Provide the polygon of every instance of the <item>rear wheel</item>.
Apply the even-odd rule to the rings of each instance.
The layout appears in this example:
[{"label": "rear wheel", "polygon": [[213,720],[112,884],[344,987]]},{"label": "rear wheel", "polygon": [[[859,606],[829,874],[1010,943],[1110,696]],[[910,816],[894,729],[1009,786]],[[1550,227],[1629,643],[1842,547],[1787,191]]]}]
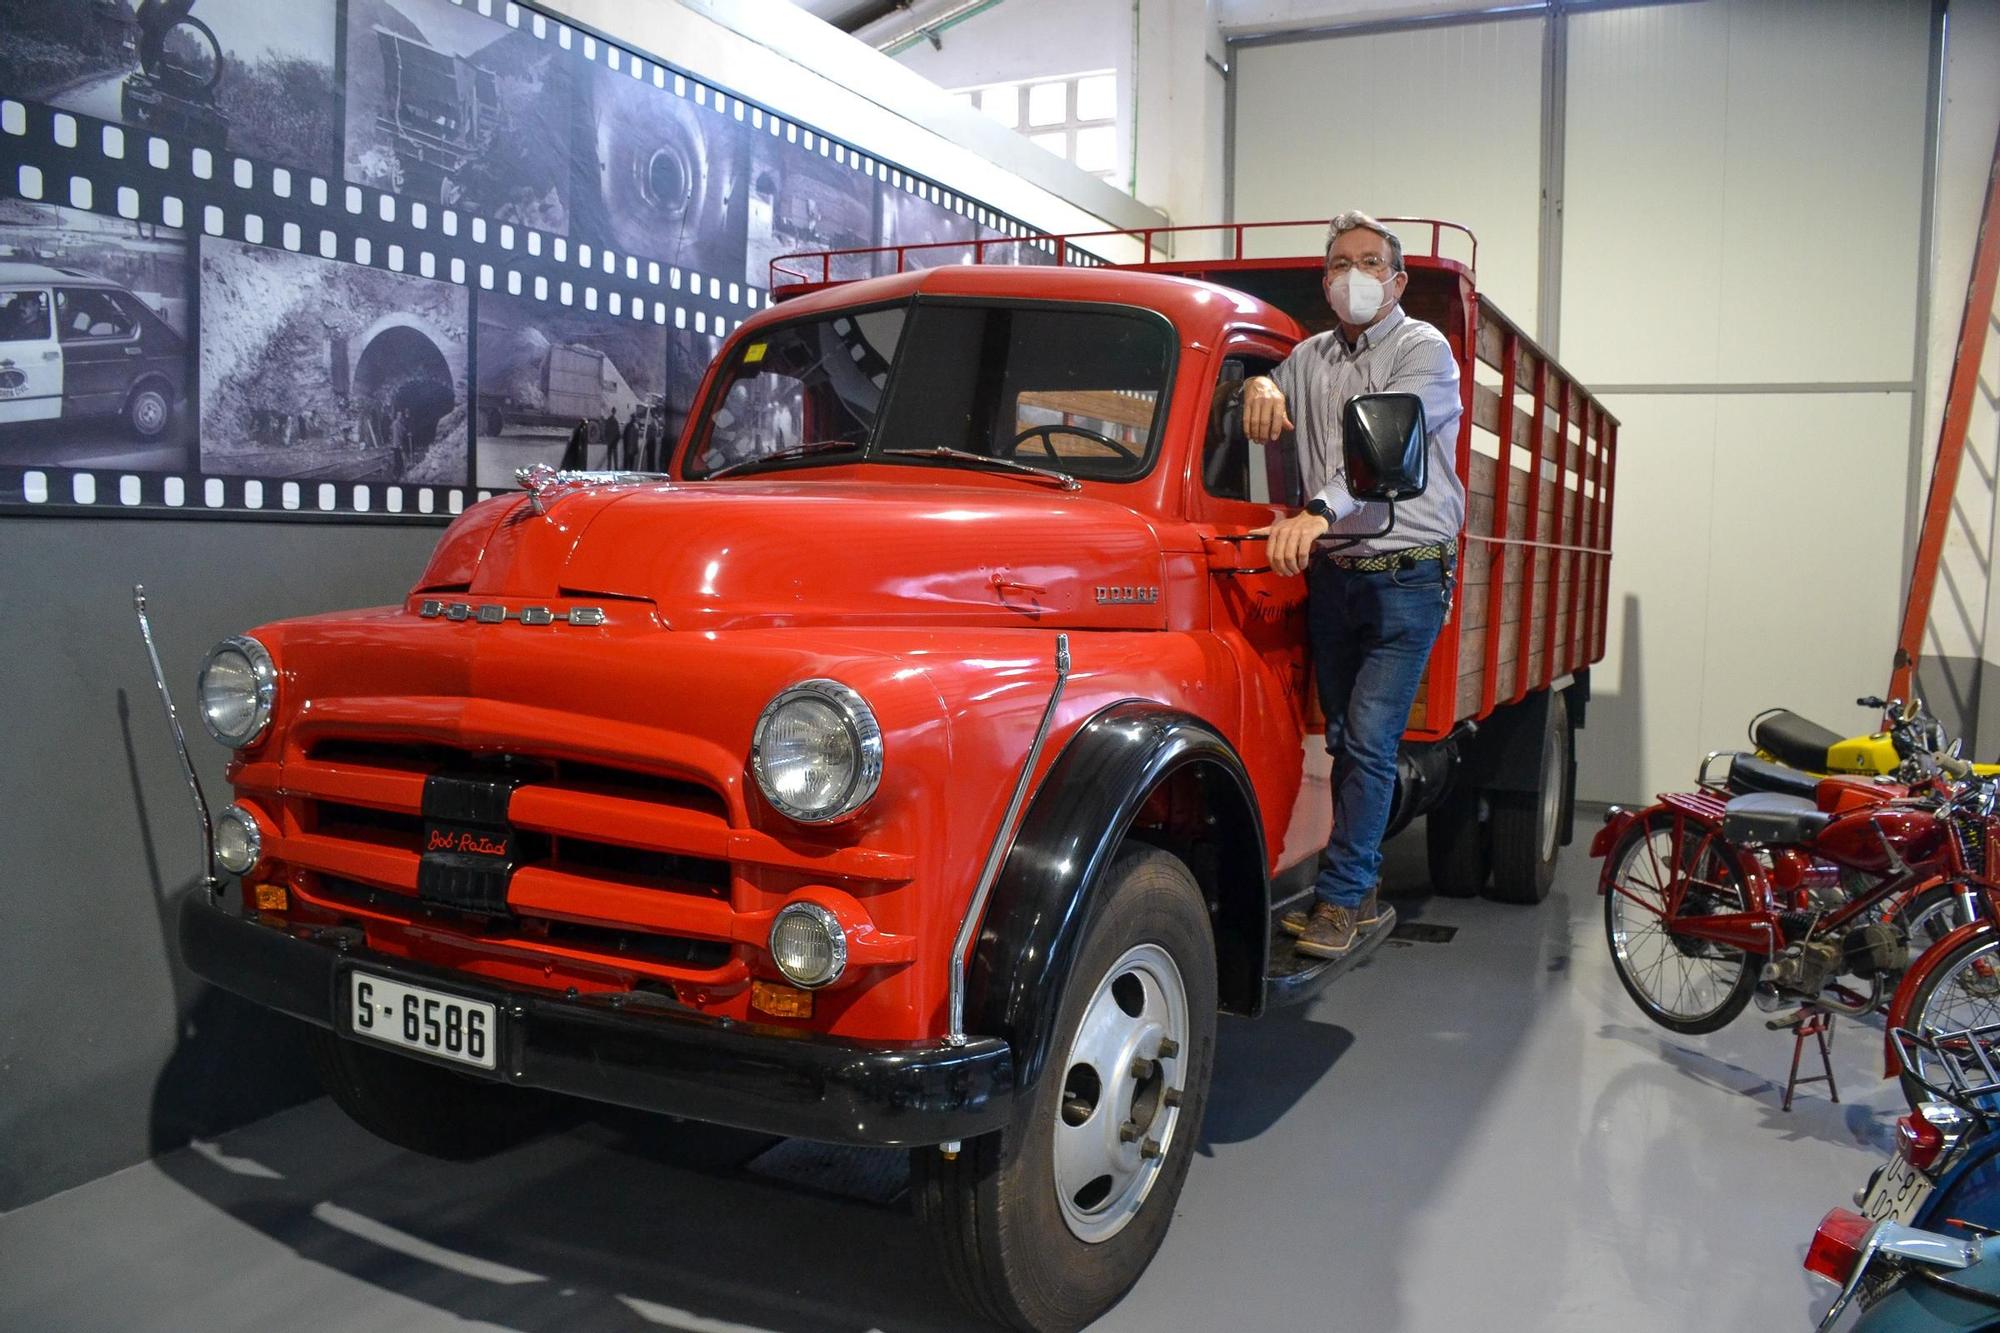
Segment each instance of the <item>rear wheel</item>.
[{"label": "rear wheel", "polygon": [[146,383],[134,390],[128,399],[125,414],[127,424],[134,435],[145,440],[155,439],[165,431],[171,415],[171,403],[165,390],[157,383]]},{"label": "rear wheel", "polygon": [[1488,896],[1498,901],[1527,905],[1543,901],[1552,885],[1569,796],[1571,730],[1567,706],[1559,695],[1550,696],[1540,748],[1536,790],[1529,792],[1489,792],[1492,880]]},{"label": "rear wheel", "polygon": [[1192,875],[1177,857],[1144,848],[1119,860],[1103,908],[1089,927],[1061,999],[1050,1061],[1008,1128],[966,1143],[951,1161],[934,1147],[912,1153],[912,1190],[916,1212],[955,1291],[973,1310],[1000,1323],[1031,1330],[1078,1329],[1100,1315],[1126,1291],[1149,1263],[1164,1237],[1198,1137],[1212,1070],[1216,1003],[1214,948],[1207,910]]},{"label": "rear wheel", "polygon": [[1488,825],[1482,817],[1482,793],[1469,784],[1456,781],[1443,800],[1426,815],[1426,850],[1432,888],[1439,896],[1470,897],[1484,891],[1491,869],[1491,846]]},{"label": "rear wheel", "polygon": [[555,1121],[563,1101],[549,1093],[489,1082],[337,1036],[324,1028],[312,1027],[309,1038],[311,1059],[331,1099],[363,1128],[398,1146],[438,1158],[468,1160],[484,1157],[528,1139]]},{"label": "rear wheel", "polygon": [[1606,930],[1614,968],[1627,993],[1650,1020],[1673,1031],[1695,1035],[1718,1030],[1741,1014],[1757,982],[1750,955],[1741,950],[1671,931],[1666,914],[1671,892],[1685,885],[1676,918],[1748,911],[1748,900],[1742,876],[1725,844],[1710,830],[1660,810],[1632,824],[1613,847],[1608,860],[1609,877],[1604,895]]}]

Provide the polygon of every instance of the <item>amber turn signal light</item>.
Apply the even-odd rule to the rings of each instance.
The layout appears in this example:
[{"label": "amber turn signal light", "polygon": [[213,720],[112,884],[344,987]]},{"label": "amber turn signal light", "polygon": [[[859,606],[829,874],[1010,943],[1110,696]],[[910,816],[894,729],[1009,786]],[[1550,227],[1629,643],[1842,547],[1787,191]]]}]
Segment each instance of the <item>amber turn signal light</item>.
[{"label": "amber turn signal light", "polygon": [[813,1011],[813,995],[808,991],[776,983],[758,980],[753,982],[750,1004],[752,1009],[780,1018],[810,1018]]},{"label": "amber turn signal light", "polygon": [[254,885],[254,899],[256,907],[261,911],[282,913],[287,911],[289,906],[287,890],[283,884],[266,882]]}]

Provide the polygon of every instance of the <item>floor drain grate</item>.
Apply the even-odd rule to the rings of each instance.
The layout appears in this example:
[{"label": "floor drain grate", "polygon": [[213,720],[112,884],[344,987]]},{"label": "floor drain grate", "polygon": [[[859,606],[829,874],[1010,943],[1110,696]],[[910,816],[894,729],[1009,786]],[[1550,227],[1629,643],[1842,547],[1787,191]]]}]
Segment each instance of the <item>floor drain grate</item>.
[{"label": "floor drain grate", "polygon": [[1445,944],[1451,943],[1459,927],[1417,922],[1397,923],[1390,933],[1390,940],[1408,943]]}]

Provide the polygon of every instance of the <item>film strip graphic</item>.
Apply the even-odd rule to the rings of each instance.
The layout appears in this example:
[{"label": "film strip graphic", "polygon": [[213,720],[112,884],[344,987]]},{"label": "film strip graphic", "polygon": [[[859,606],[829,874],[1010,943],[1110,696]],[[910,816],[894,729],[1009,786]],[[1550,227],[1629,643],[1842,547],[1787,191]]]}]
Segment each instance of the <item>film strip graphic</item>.
[{"label": "film strip graphic", "polygon": [[[204,242],[210,239],[287,252],[455,285],[469,292],[466,341],[472,343],[479,293],[489,292],[720,339],[773,299],[743,273],[711,273],[301,169],[283,166],[47,105],[0,98],[0,196],[169,228],[189,238],[189,287],[198,287]],[[367,481],[0,463],[0,509],[18,512],[308,518],[439,524],[494,491],[470,485],[478,447],[475,371],[469,361],[465,378],[467,409],[466,482]],[[1011,237],[1055,263],[1050,245],[1019,220],[675,68],[527,7],[488,0],[451,1],[673,98],[876,183],[883,209],[896,194],[908,195],[986,229],[989,242]],[[199,422],[200,378],[197,346],[188,348],[187,411]],[[1062,262],[1083,265],[1102,262],[1073,246]]]}]

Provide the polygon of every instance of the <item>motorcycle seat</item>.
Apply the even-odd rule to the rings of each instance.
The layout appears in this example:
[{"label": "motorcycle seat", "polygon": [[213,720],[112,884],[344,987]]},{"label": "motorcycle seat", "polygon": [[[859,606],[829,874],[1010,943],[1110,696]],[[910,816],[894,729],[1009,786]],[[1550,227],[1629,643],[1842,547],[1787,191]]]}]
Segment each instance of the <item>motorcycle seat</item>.
[{"label": "motorcycle seat", "polygon": [[1819,779],[1813,775],[1783,765],[1770,763],[1746,754],[1737,754],[1732,758],[1727,781],[1727,788],[1734,794],[1774,793],[1815,800]]},{"label": "motorcycle seat", "polygon": [[1803,843],[1812,840],[1831,820],[1833,816],[1819,810],[1812,801],[1800,797],[1774,793],[1754,793],[1733,798],[1725,805],[1722,823],[1722,834],[1729,843],[1744,846],[1779,846]]},{"label": "motorcycle seat", "polygon": [[1829,729],[1788,710],[1774,709],[1758,716],[1751,723],[1750,736],[1754,744],[1787,766],[1821,774],[1829,768],[1829,749],[1844,739]]}]

